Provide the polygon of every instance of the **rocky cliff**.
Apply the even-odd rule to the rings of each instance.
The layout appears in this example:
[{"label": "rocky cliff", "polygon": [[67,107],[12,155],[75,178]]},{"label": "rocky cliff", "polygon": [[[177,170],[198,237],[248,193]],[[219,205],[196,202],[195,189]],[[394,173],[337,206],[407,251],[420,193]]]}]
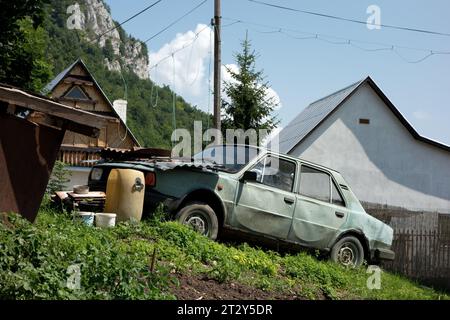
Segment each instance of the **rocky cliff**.
[{"label": "rocky cliff", "polygon": [[[128,36],[120,27],[109,32],[106,32],[113,28],[117,23],[113,21],[109,9],[102,0],[81,0],[79,8],[80,15],[79,20],[79,27],[85,31],[86,40],[91,41],[96,41],[100,47],[107,52],[106,57],[104,62],[108,69],[112,71],[118,71],[124,68],[134,72],[140,79],[148,79],[148,57],[146,45],[140,41]],[[75,7],[72,12],[76,12],[77,8]]]}]

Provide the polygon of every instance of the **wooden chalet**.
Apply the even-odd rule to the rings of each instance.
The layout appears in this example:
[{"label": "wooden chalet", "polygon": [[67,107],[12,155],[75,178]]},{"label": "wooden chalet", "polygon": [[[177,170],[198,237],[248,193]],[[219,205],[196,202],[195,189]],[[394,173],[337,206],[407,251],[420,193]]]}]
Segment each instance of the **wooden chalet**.
[{"label": "wooden chalet", "polygon": [[122,104],[116,110],[114,106],[105,94],[82,60],[78,59],[54,78],[45,88],[44,92],[50,95],[51,98],[65,105],[86,111],[96,114],[115,118],[119,120],[117,123],[110,122],[105,126],[101,128],[99,136],[94,138],[71,131],[66,132],[57,158],[69,165],[69,169],[72,174],[72,181],[68,184],[85,184],[87,181],[87,175],[91,167],[100,157],[100,151],[105,148],[112,148],[120,150],[127,150],[141,146],[126,124],[126,101],[121,100]]}]

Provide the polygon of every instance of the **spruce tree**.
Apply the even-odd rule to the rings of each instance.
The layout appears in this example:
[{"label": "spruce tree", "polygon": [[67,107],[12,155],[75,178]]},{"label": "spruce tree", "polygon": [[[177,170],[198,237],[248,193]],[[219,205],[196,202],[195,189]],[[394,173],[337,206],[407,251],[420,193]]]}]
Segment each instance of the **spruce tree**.
[{"label": "spruce tree", "polygon": [[[267,135],[276,127],[279,122],[273,112],[278,104],[273,96],[268,96],[269,83],[266,80],[262,70],[257,71],[255,64],[258,54],[251,48],[251,44],[246,35],[246,39],[242,42],[242,51],[234,55],[239,69],[235,71],[227,69],[233,80],[224,83],[224,92],[229,100],[222,99],[222,108],[223,112],[222,126],[224,134],[226,129],[241,129],[245,130],[252,129],[258,130],[263,129],[267,130]],[[259,137],[260,142],[264,137]]]}]

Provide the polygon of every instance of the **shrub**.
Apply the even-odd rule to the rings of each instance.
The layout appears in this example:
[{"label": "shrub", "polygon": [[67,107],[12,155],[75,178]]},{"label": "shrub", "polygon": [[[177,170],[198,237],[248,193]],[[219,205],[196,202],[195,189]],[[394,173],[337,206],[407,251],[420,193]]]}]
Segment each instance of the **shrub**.
[{"label": "shrub", "polygon": [[51,176],[48,183],[47,188],[46,190],[47,194],[52,194],[56,191],[60,191],[65,189],[67,184],[70,180],[71,172],[67,169],[67,165],[63,162],[59,161],[56,161],[53,168]]}]

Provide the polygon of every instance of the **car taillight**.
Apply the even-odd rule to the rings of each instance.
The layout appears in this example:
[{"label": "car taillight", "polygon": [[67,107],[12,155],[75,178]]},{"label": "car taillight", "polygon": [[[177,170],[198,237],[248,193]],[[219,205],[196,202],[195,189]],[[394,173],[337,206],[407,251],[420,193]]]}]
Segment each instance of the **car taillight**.
[{"label": "car taillight", "polygon": [[103,173],[103,169],[99,168],[93,168],[91,172],[91,179],[97,181],[101,179]]},{"label": "car taillight", "polygon": [[148,186],[155,186],[156,182],[156,176],[154,172],[147,172],[145,176],[145,185]]}]

